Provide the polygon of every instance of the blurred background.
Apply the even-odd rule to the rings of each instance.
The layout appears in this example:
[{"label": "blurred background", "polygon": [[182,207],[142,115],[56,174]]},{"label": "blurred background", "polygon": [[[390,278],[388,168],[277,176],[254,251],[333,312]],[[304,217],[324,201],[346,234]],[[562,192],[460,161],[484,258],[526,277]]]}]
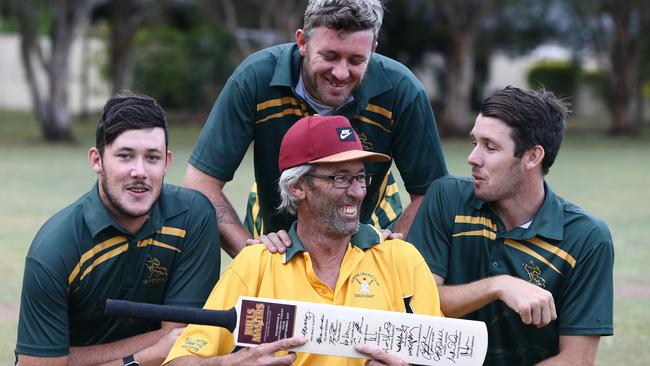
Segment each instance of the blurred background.
[{"label": "blurred background", "polygon": [[[597,364],[647,365],[650,361],[650,315],[650,280],[646,274],[650,257],[650,189],[650,0],[388,0],[377,52],[407,64],[427,89],[443,140],[443,145],[451,173],[468,175],[465,159],[470,147],[467,135],[483,97],[506,85],[547,88],[571,103],[572,112],[563,149],[548,178],[556,192],[606,220],[612,229],[616,248],[615,283],[615,336],[602,339]],[[93,143],[94,127],[103,104],[111,94],[127,89],[155,97],[168,112],[172,130],[171,145],[177,156],[167,182],[180,184],[192,145],[226,79],[243,58],[259,49],[293,40],[295,30],[301,27],[306,0],[0,0],[0,246],[6,253],[0,259],[0,364],[12,364],[24,256],[31,240],[43,221],[90,188],[96,178],[87,167],[85,153]],[[246,194],[252,180],[252,158],[246,157],[233,183],[226,185],[241,216],[244,211]]]}]

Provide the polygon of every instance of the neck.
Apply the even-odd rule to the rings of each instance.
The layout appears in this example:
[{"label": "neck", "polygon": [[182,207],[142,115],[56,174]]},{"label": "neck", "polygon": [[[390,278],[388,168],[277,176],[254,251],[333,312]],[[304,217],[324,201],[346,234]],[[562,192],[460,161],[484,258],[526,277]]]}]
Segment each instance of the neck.
[{"label": "neck", "polygon": [[492,205],[498,216],[505,226],[506,230],[510,230],[516,227],[518,227],[531,221],[539,211],[544,201],[545,195],[543,179],[537,179],[532,182],[522,184],[518,192],[508,199],[493,202]]},{"label": "neck", "polygon": [[333,237],[317,230],[316,225],[312,225],[306,224],[302,225],[299,218],[296,232],[306,251],[310,253],[314,271],[321,281],[322,281],[333,289],[335,288],[342,261],[351,237],[350,235],[339,237]]}]

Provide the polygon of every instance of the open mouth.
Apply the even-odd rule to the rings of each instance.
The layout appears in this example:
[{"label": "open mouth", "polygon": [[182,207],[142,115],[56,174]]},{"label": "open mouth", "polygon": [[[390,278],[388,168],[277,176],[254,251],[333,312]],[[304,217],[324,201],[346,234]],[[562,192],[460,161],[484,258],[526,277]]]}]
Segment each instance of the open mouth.
[{"label": "open mouth", "polygon": [[134,185],[132,186],[127,186],[126,189],[127,190],[130,192],[137,194],[141,194],[146,193],[150,191],[150,187],[146,185]]}]

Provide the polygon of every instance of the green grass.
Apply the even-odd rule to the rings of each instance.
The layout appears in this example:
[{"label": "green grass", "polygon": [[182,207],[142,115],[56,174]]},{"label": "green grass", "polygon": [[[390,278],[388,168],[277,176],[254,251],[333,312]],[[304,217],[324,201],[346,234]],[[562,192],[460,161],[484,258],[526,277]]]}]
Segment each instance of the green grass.
[{"label": "green grass", "polygon": [[[650,307],[650,280],[645,272],[650,259],[650,247],[647,239],[650,235],[650,171],[650,137],[649,133],[637,138],[607,138],[599,133],[588,133],[578,127],[579,133],[570,133],[567,137],[559,157],[548,178],[555,192],[590,211],[610,224],[614,238],[616,254],[615,275],[615,336],[602,338],[596,363],[603,365],[618,364],[633,365],[645,365],[650,358],[650,315],[646,312]],[[5,251],[0,262],[0,337],[0,364],[13,364],[17,317],[24,257],[31,240],[42,223],[50,216],[74,200],[91,187],[96,179],[86,160],[86,152],[93,143],[94,121],[77,124],[74,131],[79,141],[73,147],[41,143],[39,131],[32,117],[25,113],[0,111],[0,242],[0,246]],[[169,145],[174,154],[174,163],[167,178],[170,183],[181,184],[187,160],[199,131],[198,127],[172,127]],[[228,184],[226,190],[239,214],[243,213],[247,194],[252,178],[252,158],[249,153],[238,172],[235,181]],[[465,158],[471,145],[468,140],[445,140],[443,144],[450,172],[465,176],[469,171]]]}]

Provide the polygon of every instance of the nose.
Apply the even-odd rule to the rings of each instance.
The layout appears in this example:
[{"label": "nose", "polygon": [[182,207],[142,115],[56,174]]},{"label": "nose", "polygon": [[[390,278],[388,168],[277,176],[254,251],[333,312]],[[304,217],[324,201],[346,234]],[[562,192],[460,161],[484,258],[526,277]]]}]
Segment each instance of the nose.
[{"label": "nose", "polygon": [[467,158],[467,161],[470,166],[480,166],[481,161],[480,158],[478,149],[478,145],[476,145],[469,154]]},{"label": "nose", "polygon": [[136,158],[138,159],[134,159],[132,166],[131,165],[130,176],[133,178],[140,178],[138,179],[146,178],[146,174],[145,163],[143,158]]},{"label": "nose", "polygon": [[348,65],[346,61],[344,60],[340,60],[342,61],[337,62],[334,67],[332,71],[332,75],[339,81],[343,81],[348,79],[350,74]]},{"label": "nose", "polygon": [[364,187],[360,182],[353,178],[351,186],[347,188],[347,195],[359,201],[363,200],[363,197],[364,199],[366,193],[366,189]]}]

